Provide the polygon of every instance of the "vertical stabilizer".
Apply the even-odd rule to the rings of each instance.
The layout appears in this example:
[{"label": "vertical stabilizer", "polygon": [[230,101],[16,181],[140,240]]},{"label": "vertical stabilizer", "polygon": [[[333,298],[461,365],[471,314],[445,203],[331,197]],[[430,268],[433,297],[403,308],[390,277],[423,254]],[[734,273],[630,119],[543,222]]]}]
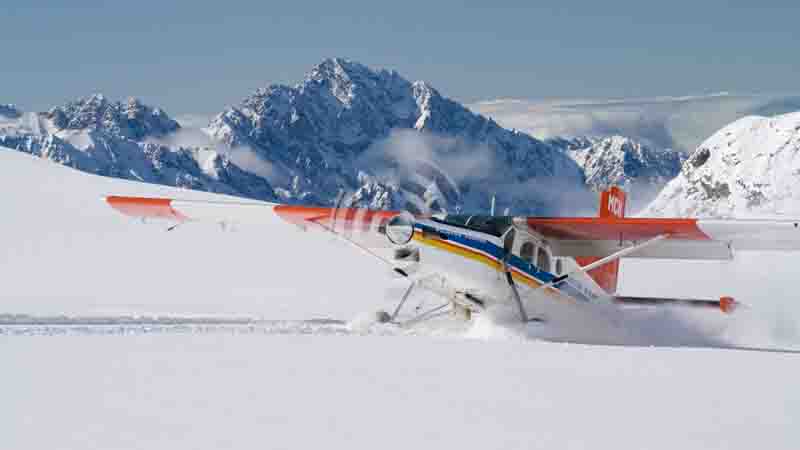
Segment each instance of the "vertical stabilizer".
[{"label": "vertical stabilizer", "polygon": [[611,186],[608,190],[601,192],[600,203],[599,217],[604,218],[613,218],[611,217],[621,218],[625,217],[626,196],[625,192],[617,186]]},{"label": "vertical stabilizer", "polygon": [[[600,196],[600,202],[599,217],[608,219],[621,218],[625,217],[626,195],[622,189],[616,186],[612,186],[607,190],[602,192]],[[620,261],[616,260],[612,262],[587,272],[588,275],[594,279],[597,284],[610,294],[614,294],[617,289],[619,267]],[[580,266],[585,266],[594,262],[600,259],[599,257],[579,257],[575,259]]]}]

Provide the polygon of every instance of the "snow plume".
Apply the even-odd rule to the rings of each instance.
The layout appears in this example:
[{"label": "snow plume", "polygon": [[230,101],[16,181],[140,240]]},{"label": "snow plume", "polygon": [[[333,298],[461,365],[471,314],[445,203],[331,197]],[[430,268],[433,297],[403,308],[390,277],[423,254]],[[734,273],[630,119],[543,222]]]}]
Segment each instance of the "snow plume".
[{"label": "snow plume", "polygon": [[737,252],[737,258],[723,269],[723,276],[718,279],[727,280],[733,296],[745,306],[739,313],[734,315],[723,331],[727,339],[741,345],[752,345],[800,348],[800,304],[797,300],[797,282],[796,255],[792,253],[770,252]]},{"label": "snow plume", "polygon": [[520,322],[517,310],[509,305],[494,305],[484,313],[476,315],[464,337],[485,340],[541,340],[585,344],[649,346],[676,346],[715,347],[727,345],[725,340],[716,332],[699,325],[690,315],[692,311],[673,309],[655,309],[625,310],[612,305],[594,304],[579,304],[569,301],[555,301],[551,298],[543,298],[538,302],[527,302],[527,312],[529,316],[540,320],[524,324]]},{"label": "snow plume", "polygon": [[[675,308],[668,318],[672,324],[679,320],[683,323],[689,323],[697,332],[730,345],[750,347],[781,348],[800,348],[800,305],[797,301],[796,266],[794,253],[768,252],[737,252],[735,259],[729,262],[710,261],[626,260],[622,261],[620,292],[624,295],[641,296],[714,299],[724,296],[733,296],[742,306],[731,314],[722,314],[716,310],[690,311]],[[651,333],[663,336],[665,328],[657,316],[651,316]],[[647,318],[639,315],[640,323],[647,324]]]},{"label": "snow plume", "polygon": [[472,325],[465,335],[470,338],[496,340],[540,339],[575,343],[647,346],[690,347],[728,347],[783,350],[800,349],[800,305],[796,298],[796,270],[792,254],[739,252],[735,260],[728,262],[710,261],[622,260],[620,295],[675,298],[716,299],[722,296],[732,296],[742,305],[730,315],[712,308],[663,307],[625,307],[578,304],[550,299],[527,303],[528,314],[545,320],[522,325],[514,308],[508,305],[494,306],[485,314],[476,315]]}]

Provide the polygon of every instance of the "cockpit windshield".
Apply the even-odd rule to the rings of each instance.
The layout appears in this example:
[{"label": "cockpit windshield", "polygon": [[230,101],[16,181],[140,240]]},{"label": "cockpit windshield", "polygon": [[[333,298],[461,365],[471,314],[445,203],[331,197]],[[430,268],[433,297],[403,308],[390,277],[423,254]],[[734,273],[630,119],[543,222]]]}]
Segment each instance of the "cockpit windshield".
[{"label": "cockpit windshield", "polygon": [[508,228],[512,226],[512,217],[506,216],[470,215],[446,215],[438,217],[431,218],[435,221],[444,224],[485,233],[498,237],[502,236]]}]

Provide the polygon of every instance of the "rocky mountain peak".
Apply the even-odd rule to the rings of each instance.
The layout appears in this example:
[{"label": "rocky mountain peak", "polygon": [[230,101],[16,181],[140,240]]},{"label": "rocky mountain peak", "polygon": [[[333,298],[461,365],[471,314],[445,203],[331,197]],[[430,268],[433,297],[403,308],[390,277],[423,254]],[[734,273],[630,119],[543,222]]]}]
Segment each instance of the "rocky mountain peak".
[{"label": "rocky mountain peak", "polygon": [[[299,84],[293,87],[275,85],[259,90],[243,100],[238,107],[229,108],[213,119],[206,130],[210,136],[232,146],[247,146],[263,159],[276,167],[290,183],[277,189],[293,199],[320,198],[309,194],[325,192],[324,202],[332,202],[339,190],[360,193],[353,198],[405,199],[411,202],[459,208],[469,204],[489,205],[491,194],[480,189],[468,189],[472,198],[467,200],[459,188],[444,184],[442,180],[452,179],[448,171],[465,172],[461,166],[471,167],[477,159],[486,163],[484,170],[469,170],[469,180],[460,172],[457,177],[463,185],[488,186],[495,182],[520,182],[536,177],[561,177],[578,180],[582,177],[575,163],[558,150],[528,135],[507,130],[488,119],[443,96],[429,84],[421,81],[412,83],[393,71],[372,69],[350,60],[335,58],[324,61],[313,68]],[[400,179],[388,180],[376,178],[376,172],[391,172]],[[522,206],[517,200],[525,196],[515,193],[515,207]],[[367,178],[358,174],[370,174],[370,186],[364,185]],[[405,145],[416,138],[422,139],[414,144]],[[419,167],[436,168],[420,172]],[[450,198],[432,199],[440,194]],[[427,160],[410,162],[409,158]],[[381,167],[374,167],[376,160]]]},{"label": "rocky mountain peak", "polygon": [[23,113],[17,109],[16,105],[12,104],[0,104],[0,117],[4,117],[10,119],[14,119],[19,118]]},{"label": "rocky mountain peak", "polygon": [[634,189],[636,184],[663,185],[677,175],[685,158],[683,153],[667,149],[655,149],[643,143],[624,136],[615,135],[604,137],[581,137],[570,139],[558,139],[551,141],[552,144],[564,148],[566,152],[584,171],[587,185],[596,191],[601,191],[611,185],[627,186]]},{"label": "rocky mountain peak", "polygon": [[104,131],[115,137],[126,139],[139,140],[149,137],[160,137],[178,130],[180,125],[159,108],[153,108],[144,104],[136,98],[129,98],[125,103],[119,102],[111,102],[102,94],[94,94],[51,109],[46,115],[57,129],[65,130]]}]

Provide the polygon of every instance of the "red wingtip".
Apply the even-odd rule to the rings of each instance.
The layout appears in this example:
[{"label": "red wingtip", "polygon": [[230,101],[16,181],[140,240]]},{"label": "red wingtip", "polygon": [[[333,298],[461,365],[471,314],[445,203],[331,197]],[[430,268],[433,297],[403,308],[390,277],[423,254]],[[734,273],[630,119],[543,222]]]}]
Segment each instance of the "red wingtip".
[{"label": "red wingtip", "polygon": [[720,298],[719,303],[721,311],[728,314],[733,312],[738,306],[738,304],[733,297],[725,296]]},{"label": "red wingtip", "polygon": [[121,213],[133,217],[138,217],[159,218],[181,221],[188,220],[186,217],[171,207],[172,200],[164,198],[128,197],[122,196],[109,196],[104,199],[109,205]]}]

